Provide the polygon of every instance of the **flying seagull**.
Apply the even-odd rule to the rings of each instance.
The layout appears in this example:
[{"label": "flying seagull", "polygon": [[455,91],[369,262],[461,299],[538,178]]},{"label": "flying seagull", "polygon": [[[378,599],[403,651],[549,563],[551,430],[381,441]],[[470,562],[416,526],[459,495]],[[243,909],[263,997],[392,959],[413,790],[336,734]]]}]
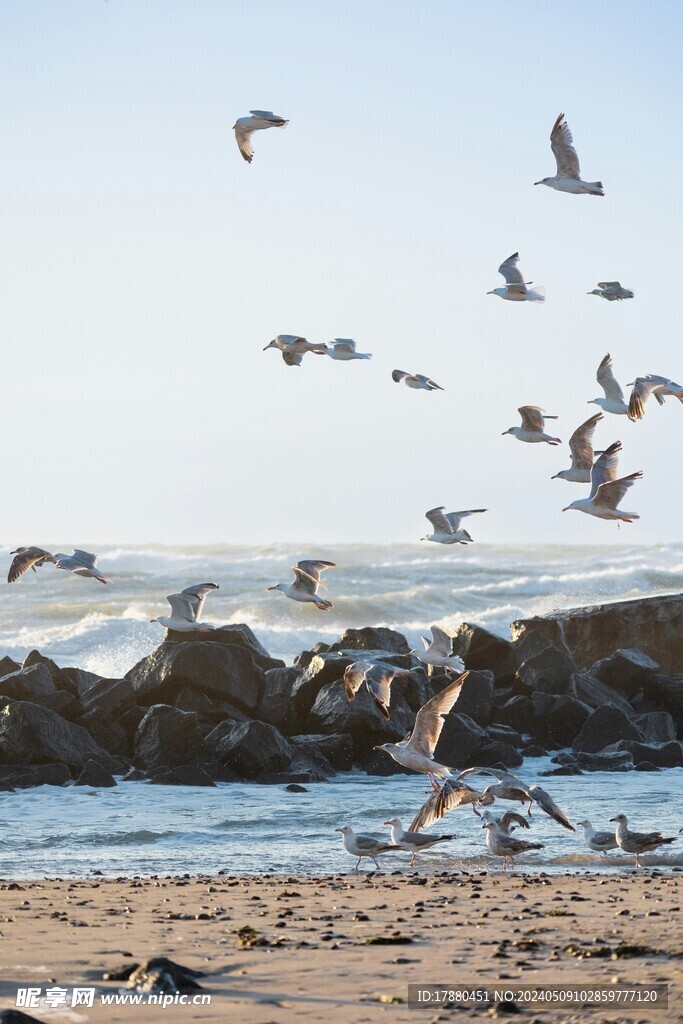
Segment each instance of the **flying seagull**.
[{"label": "flying seagull", "polygon": [[503,871],[506,871],[509,861],[516,856],[531,850],[539,850],[544,848],[543,844],[529,842],[511,836],[502,830],[494,820],[486,823],[481,827],[487,831],[486,844],[490,853],[503,859]]},{"label": "flying seagull", "polygon": [[433,532],[429,535],[424,536],[419,539],[444,544],[468,544],[473,540],[468,531],[460,528],[463,519],[471,515],[486,512],[488,509],[476,509],[445,513],[445,505],[429,510],[425,515],[433,528]]},{"label": "flying seagull", "polygon": [[385,852],[397,852],[400,848],[373,837],[355,833],[349,825],[334,830],[341,833],[344,847],[346,851],[358,858],[355,868],[357,870],[363,857],[372,859],[377,869],[379,869],[379,864],[377,860],[378,855]]},{"label": "flying seagull", "polygon": [[541,407],[527,405],[518,408],[522,421],[521,427],[511,427],[501,435],[511,434],[521,441],[528,443],[544,442],[554,446],[562,443],[560,439],[550,436],[544,432],[544,422],[548,419],[555,419],[559,417],[546,414]]},{"label": "flying seagull", "polygon": [[592,852],[600,852],[606,855],[608,851],[617,848],[618,845],[614,833],[607,831],[595,831],[589,819],[576,822],[578,825],[583,827],[585,844]]},{"label": "flying seagull", "polygon": [[318,596],[318,590],[321,585],[320,575],[325,569],[337,567],[332,562],[319,560],[302,560],[292,567],[295,577],[294,583],[289,584],[279,583],[266,589],[279,591],[289,598],[302,603],[313,602],[320,610],[329,610],[333,603]]},{"label": "flying seagull", "polygon": [[264,347],[263,351],[273,348],[279,350],[286,365],[301,365],[305,353],[310,352],[318,354],[326,354],[326,345],[309,343],[304,337],[282,334],[270,341],[268,345]]},{"label": "flying seagull", "polygon": [[624,511],[618,507],[619,503],[636,480],[641,479],[643,475],[642,470],[619,479],[616,478],[618,457],[622,449],[621,442],[617,441],[604,451],[595,463],[591,471],[591,490],[588,498],[576,500],[562,510],[578,510],[602,519],[623,521],[629,523],[640,518],[638,514]]},{"label": "flying seagull", "polygon": [[570,482],[585,483],[590,483],[590,476],[595,456],[592,445],[592,440],[597,423],[604,418],[602,413],[597,413],[591,417],[578,427],[570,437],[569,444],[571,455],[571,469],[560,471],[550,479],[563,479]]},{"label": "flying seagull", "polygon": [[574,148],[572,134],[567,123],[564,119],[564,114],[560,113],[553,127],[550,137],[552,151],[555,157],[557,168],[556,175],[544,178],[534,184],[543,184],[556,190],[576,194],[586,194],[600,196],[604,196],[603,186],[601,181],[587,182],[581,180],[578,156]]},{"label": "flying seagull", "polygon": [[494,803],[494,796],[484,797],[483,793],[478,791],[461,781],[446,780],[440,788],[430,794],[428,798],[416,814],[409,827],[410,831],[417,832],[422,828],[428,827],[450,811],[468,805],[472,807],[473,812],[477,817],[481,817],[476,805],[489,805]]},{"label": "flying seagull", "polygon": [[542,285],[529,290],[529,286],[534,282],[524,282],[524,276],[519,268],[519,253],[516,252],[509,257],[499,266],[498,271],[504,278],[507,286],[493,289],[486,294],[492,294],[511,301],[522,301],[545,302],[545,289]]},{"label": "flying seagull", "polygon": [[[530,817],[531,802],[536,802],[541,809],[563,827],[573,832],[575,831],[564,812],[558,807],[547,792],[541,787],[537,785],[528,785],[511,772],[501,769],[475,766],[460,772],[457,778],[459,780],[474,773],[490,775],[502,782],[501,792],[497,786],[487,787],[484,791],[484,795],[493,795],[498,799],[506,799],[519,800],[523,803],[529,802],[528,813]],[[504,796],[502,789],[508,789],[512,795]]]},{"label": "flying seagull", "polygon": [[72,554],[68,555],[64,553],[57,553],[53,556],[56,567],[73,573],[79,576],[86,577],[92,577],[104,584],[111,582],[96,571],[97,555],[79,549],[74,549]]},{"label": "flying seagull", "polygon": [[204,583],[191,586],[178,593],[166,596],[171,608],[172,616],[160,616],[149,621],[159,623],[168,629],[181,632],[200,631],[209,631],[215,628],[212,624],[201,621],[201,616],[207,595],[214,590],[219,589],[219,585],[214,583]]},{"label": "flying seagull", "polygon": [[441,390],[445,390],[431,379],[421,374],[410,374],[400,370],[396,369],[392,371],[392,379],[398,383],[403,383],[408,387],[414,389],[422,389],[430,391],[436,389]]},{"label": "flying seagull", "polygon": [[246,162],[251,163],[254,151],[251,145],[251,135],[256,131],[274,127],[283,128],[288,124],[288,120],[274,114],[270,111],[252,110],[249,117],[239,117],[233,126],[239,150]]},{"label": "flying seagull", "polygon": [[359,688],[364,682],[373,702],[386,720],[390,718],[389,708],[391,683],[396,676],[409,676],[411,672],[376,663],[359,661],[346,666],[343,677],[346,695],[349,701],[354,701]]},{"label": "flying seagull", "polygon": [[628,407],[628,418],[633,421],[642,419],[645,413],[645,404],[652,393],[659,405],[663,405],[666,396],[673,396],[683,402],[683,387],[667,378],[656,375],[648,375],[636,378],[632,385],[632,391]]},{"label": "flying seagull", "polygon": [[520,827],[526,829],[530,829],[530,824],[529,819],[514,811],[506,811],[497,819],[492,812],[487,811],[481,816],[484,823],[494,823],[504,834],[510,834],[515,827]]},{"label": "flying seagull", "polygon": [[36,568],[48,562],[54,563],[56,560],[54,556],[45,550],[34,546],[20,547],[11,552],[14,557],[10,566],[8,574],[8,583],[12,583],[31,568],[35,573]]},{"label": "flying seagull", "polygon": [[628,413],[628,406],[625,401],[623,392],[614,375],[611,355],[607,353],[599,365],[596,376],[597,380],[604,392],[604,396],[589,400],[588,404],[597,404],[603,411],[619,415]]},{"label": "flying seagull", "polygon": [[634,297],[634,292],[626,288],[622,287],[618,281],[612,282],[599,282],[598,287],[587,293],[588,294],[597,295],[609,301],[620,301],[626,299],[630,299]]},{"label": "flying seagull", "polygon": [[356,342],[352,339],[348,339],[336,338],[326,346],[325,354],[334,360],[341,361],[348,361],[360,359],[366,360],[372,358],[372,353],[360,353],[356,351]]},{"label": "flying seagull", "polygon": [[418,661],[427,666],[429,675],[433,667],[438,667],[461,673],[465,667],[461,658],[453,654],[453,639],[455,634],[450,628],[433,625],[431,629],[432,637],[431,641],[426,637],[422,636],[424,650],[416,649],[410,652]]},{"label": "flying seagull", "polygon": [[391,836],[393,844],[403,850],[411,853],[410,866],[415,867],[418,852],[428,849],[440,843],[454,839],[455,835],[430,835],[411,830],[405,831],[399,818],[395,817],[382,823],[391,826]]},{"label": "flying seagull", "polygon": [[468,676],[466,672],[425,703],[417,713],[412,731],[409,735],[398,743],[387,743],[376,746],[372,749],[386,751],[397,763],[414,771],[426,774],[434,790],[439,789],[434,777],[445,778],[451,775],[451,768],[434,761],[434,752],[443,728],[444,718],[452,709]]},{"label": "flying seagull", "polygon": [[677,837],[664,837],[661,832],[643,833],[632,832],[628,828],[628,821],[626,815],[620,814],[609,820],[617,823],[615,837],[617,844],[624,852],[635,854],[636,867],[641,868],[640,856],[645,853],[656,849],[660,846],[670,844],[677,841]]}]

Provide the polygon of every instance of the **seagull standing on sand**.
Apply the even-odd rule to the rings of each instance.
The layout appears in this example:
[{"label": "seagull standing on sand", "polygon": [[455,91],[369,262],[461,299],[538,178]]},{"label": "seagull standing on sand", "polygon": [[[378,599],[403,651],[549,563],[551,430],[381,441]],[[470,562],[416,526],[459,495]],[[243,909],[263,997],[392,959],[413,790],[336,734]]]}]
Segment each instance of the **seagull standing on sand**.
[{"label": "seagull standing on sand", "polygon": [[355,700],[356,694],[364,682],[371,698],[384,718],[389,719],[390,715],[389,709],[391,684],[396,676],[409,676],[410,672],[382,664],[358,661],[347,666],[344,672],[343,678],[346,695],[349,701]]},{"label": "seagull standing on sand", "polygon": [[585,844],[593,852],[600,852],[606,855],[609,850],[616,849],[618,845],[614,833],[607,831],[594,831],[591,821],[587,819],[582,821],[578,821],[577,824],[583,827]]},{"label": "seagull standing on sand", "polygon": [[530,842],[516,838],[501,830],[496,822],[492,821],[485,824],[481,827],[487,831],[486,844],[490,853],[503,859],[503,872],[507,870],[508,863],[516,856],[532,850],[539,850],[544,848],[543,844]]},{"label": "seagull standing on sand", "polygon": [[282,334],[270,341],[268,345],[264,347],[263,351],[273,348],[279,350],[286,365],[291,366],[300,366],[304,355],[309,352],[320,354],[326,354],[326,345],[309,343],[304,337]]},{"label": "seagull standing on sand", "polygon": [[550,436],[544,432],[544,423],[546,419],[555,419],[559,417],[545,414],[543,409],[539,407],[526,405],[518,408],[522,421],[521,427],[511,427],[501,435],[511,434],[521,441],[528,443],[544,442],[554,446],[562,443],[560,439]]},{"label": "seagull standing on sand", "polygon": [[36,568],[48,562],[55,563],[56,560],[54,556],[45,550],[34,546],[20,547],[9,553],[15,556],[13,559],[8,572],[8,583],[13,583],[22,575],[30,569],[36,572]]},{"label": "seagull standing on sand", "polygon": [[201,616],[207,595],[214,590],[219,589],[219,585],[214,583],[204,583],[190,586],[178,593],[166,596],[172,611],[171,616],[160,616],[149,621],[159,623],[167,629],[182,632],[214,630],[215,626],[201,621]]},{"label": "seagull standing on sand", "polygon": [[326,346],[325,354],[329,357],[338,361],[365,360],[373,358],[371,353],[360,353],[356,351],[356,342],[352,339],[347,339],[337,338]]},{"label": "seagull standing on sand", "polygon": [[249,117],[239,117],[233,126],[238,147],[241,154],[246,162],[251,163],[254,151],[251,145],[252,132],[273,127],[283,128],[288,124],[288,120],[274,114],[270,111],[252,110]]},{"label": "seagull standing on sand", "polygon": [[600,296],[608,301],[620,301],[626,299],[630,299],[634,297],[634,292],[621,286],[619,282],[602,282],[598,283],[598,288],[586,293]]},{"label": "seagull standing on sand", "polygon": [[57,553],[53,556],[56,568],[65,570],[82,577],[91,577],[96,579],[103,584],[107,584],[111,581],[96,572],[97,555],[79,549],[74,549],[72,555],[67,555],[64,553]]},{"label": "seagull standing on sand", "polygon": [[615,834],[616,843],[624,852],[635,854],[636,867],[641,868],[640,856],[644,853],[652,851],[663,845],[670,844],[677,841],[677,837],[664,837],[661,832],[643,833],[632,832],[628,828],[628,823],[626,815],[620,814],[609,820],[617,823]]},{"label": "seagull standing on sand", "polygon": [[296,579],[290,584],[282,583],[266,588],[271,591],[279,591],[292,600],[304,603],[314,603],[320,610],[327,610],[332,608],[332,603],[318,596],[318,590],[320,586],[325,586],[321,582],[320,575],[325,569],[337,567],[332,562],[319,560],[303,560],[298,562],[296,566],[291,567]]},{"label": "seagull standing on sand", "polygon": [[683,402],[683,387],[667,378],[656,375],[648,375],[644,377],[638,377],[631,385],[633,389],[630,397],[628,409],[628,418],[634,422],[643,418],[645,411],[645,404],[652,393],[659,405],[663,405],[666,396],[673,396]]},{"label": "seagull standing on sand", "polygon": [[334,830],[341,833],[344,847],[346,851],[358,858],[355,868],[357,871],[363,858],[370,858],[379,870],[379,864],[376,858],[379,854],[392,851],[397,852],[400,848],[373,837],[354,833],[353,829],[349,825]]},{"label": "seagull standing on sand", "polygon": [[409,652],[419,661],[426,666],[430,675],[433,667],[440,667],[458,673],[463,672],[465,665],[461,658],[453,654],[453,639],[456,634],[450,628],[433,625],[431,629],[432,637],[431,642],[427,637],[422,637],[425,649],[421,650],[416,649]]},{"label": "seagull standing on sand", "polygon": [[436,389],[441,390],[445,390],[431,379],[421,374],[411,374],[396,369],[392,371],[392,379],[398,383],[403,383],[408,387],[414,389],[422,389],[430,391]]},{"label": "seagull standing on sand", "polygon": [[434,752],[444,726],[444,716],[450,712],[455,704],[468,675],[465,673],[439,693],[426,702],[417,713],[413,729],[409,736],[397,743],[387,743],[376,746],[372,749],[386,751],[397,763],[414,771],[426,774],[434,791],[439,788],[434,776],[444,779],[450,776],[452,770],[446,766],[434,761]]},{"label": "seagull standing on sand", "polygon": [[578,156],[574,147],[572,134],[567,123],[564,119],[564,114],[560,113],[550,134],[551,148],[556,160],[556,175],[544,178],[534,184],[543,184],[556,190],[576,194],[586,194],[598,196],[605,196],[602,181],[588,182],[581,180]]},{"label": "seagull standing on sand", "polygon": [[501,769],[474,766],[459,773],[456,781],[475,773],[494,776],[503,785],[499,787],[494,785],[487,787],[484,791],[484,795],[493,795],[497,799],[518,800],[523,804],[528,802],[529,806],[527,812],[531,816],[531,803],[535,802],[547,814],[563,827],[573,832],[575,831],[564,812],[555,803],[547,792],[541,787],[537,785],[528,785],[511,772]]},{"label": "seagull standing on sand", "polygon": [[525,282],[524,277],[519,267],[519,253],[516,252],[509,257],[499,266],[498,271],[504,278],[507,286],[494,289],[486,293],[499,296],[503,299],[513,301],[545,302],[545,289],[542,285],[531,289],[527,287],[534,282]]},{"label": "seagull standing on sand", "polygon": [[431,794],[416,814],[409,827],[410,831],[418,832],[421,828],[425,828],[444,817],[448,812],[462,806],[471,806],[474,814],[478,817],[483,817],[477,809],[477,805],[488,805],[493,804],[495,798],[491,795],[485,795],[461,781],[454,781],[446,780],[440,788]]},{"label": "seagull standing on sand", "polygon": [[475,509],[445,513],[445,505],[429,510],[425,515],[433,528],[433,532],[429,535],[424,536],[419,539],[444,544],[466,544],[474,542],[468,531],[460,528],[463,519],[471,515],[486,512],[488,509]]},{"label": "seagull standing on sand", "polygon": [[391,836],[393,844],[403,850],[411,853],[410,866],[415,867],[418,852],[429,849],[440,843],[454,839],[455,835],[430,835],[414,831],[405,831],[399,818],[395,817],[382,823],[391,826]]},{"label": "seagull standing on sand", "polygon": [[641,470],[616,480],[618,456],[622,448],[621,442],[617,441],[606,450],[595,463],[591,472],[591,490],[588,498],[575,500],[562,511],[577,510],[605,520],[615,520],[630,523],[640,518],[639,514],[627,512],[618,507],[619,503],[636,480],[642,479],[643,474]]},{"label": "seagull standing on sand", "polygon": [[623,391],[621,387],[614,376],[611,354],[607,353],[599,365],[596,376],[598,382],[606,395],[589,401],[588,404],[597,404],[603,411],[619,415],[628,413],[628,406],[625,401]]},{"label": "seagull standing on sand", "polygon": [[591,417],[578,427],[571,436],[569,442],[571,457],[571,465],[570,469],[558,472],[551,479],[563,479],[570,482],[589,483],[595,456],[592,444],[592,440],[597,423],[604,418],[601,412]]}]

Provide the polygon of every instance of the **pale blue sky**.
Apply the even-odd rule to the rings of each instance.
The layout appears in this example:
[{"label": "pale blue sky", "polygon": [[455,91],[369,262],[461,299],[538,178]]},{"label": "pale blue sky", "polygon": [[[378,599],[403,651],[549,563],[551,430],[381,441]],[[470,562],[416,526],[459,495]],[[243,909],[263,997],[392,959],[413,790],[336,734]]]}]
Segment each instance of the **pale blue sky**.
[{"label": "pale blue sky", "polygon": [[[643,518],[622,529],[561,508],[586,490],[549,477],[568,464],[568,450],[522,444],[500,432],[518,422],[517,405],[538,404],[561,416],[556,431],[563,440],[595,409],[595,367],[608,349],[623,384],[646,372],[683,378],[680,348],[681,9],[673,3],[476,4],[447,0],[310,0],[62,0],[0,4],[0,55],[3,219],[0,264],[4,389],[2,408],[5,493],[2,534],[5,542],[239,542],[419,539],[427,525],[422,513],[433,505],[490,507],[471,529],[480,541],[663,541],[680,537],[682,405],[672,400],[637,424],[609,416],[598,430],[599,446],[623,440],[622,472],[646,471],[623,504]],[[606,199],[568,196],[531,184],[554,170],[548,132],[561,109],[572,127],[585,178],[605,182]],[[341,364],[309,355],[298,370],[262,348],[276,333],[300,333],[316,341],[351,335],[372,362]],[[527,278],[548,288],[545,306],[506,303],[485,293],[501,283],[496,266],[517,249]],[[230,126],[251,108],[266,108],[291,119],[287,129],[257,134],[252,166],[240,159]],[[416,393],[391,382],[393,367],[430,374],[447,389],[444,393]],[[634,301],[612,305],[585,293],[602,279],[617,279],[637,292]]]}]

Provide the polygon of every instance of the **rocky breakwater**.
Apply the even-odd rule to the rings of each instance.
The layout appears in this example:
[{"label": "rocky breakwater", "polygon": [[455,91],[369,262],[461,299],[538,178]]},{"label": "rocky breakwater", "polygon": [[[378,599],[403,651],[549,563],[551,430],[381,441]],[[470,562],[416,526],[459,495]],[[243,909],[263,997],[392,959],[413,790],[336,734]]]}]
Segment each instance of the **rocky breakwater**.
[{"label": "rocky breakwater", "polygon": [[[355,767],[373,774],[390,774],[400,769],[390,758],[372,749],[379,743],[399,740],[411,729],[418,708],[449,682],[443,672],[429,676],[411,655],[405,636],[386,628],[350,629],[334,644],[319,644],[299,655],[291,667],[270,656],[247,625],[234,624],[209,633],[169,633],[163,643],[120,679],[103,678],[76,668],[61,668],[34,650],[21,665],[0,658],[0,788],[9,789],[44,784],[116,785],[116,779],[145,780],[154,785],[208,785],[245,779],[261,783],[314,783]],[[575,774],[593,770],[651,770],[683,765],[683,676],[667,671],[651,655],[631,646],[614,650],[589,665],[572,649],[562,624],[552,617],[537,629],[528,623],[512,642],[468,623],[461,626],[453,641],[454,651],[464,659],[469,676],[454,710],[448,717],[436,753],[437,760],[457,768],[473,765],[519,767],[524,759],[556,751],[554,772]],[[343,670],[355,660],[382,662],[408,671],[392,683],[390,720],[384,719],[363,687],[353,702],[346,700]]]}]

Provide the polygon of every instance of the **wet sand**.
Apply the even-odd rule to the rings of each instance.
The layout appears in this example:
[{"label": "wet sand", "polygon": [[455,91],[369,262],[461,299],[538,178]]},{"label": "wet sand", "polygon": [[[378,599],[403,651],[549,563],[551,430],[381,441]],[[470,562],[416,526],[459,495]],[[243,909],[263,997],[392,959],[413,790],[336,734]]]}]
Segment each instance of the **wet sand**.
[{"label": "wet sand", "polygon": [[211,1006],[102,1006],[54,1009],[42,1007],[25,1011],[41,1021],[222,1021],[238,1019],[254,1024],[286,1024],[297,1020],[362,1022],[380,1019],[394,1022],[447,1021],[464,1016],[513,1016],[484,1005],[456,1011],[435,1006],[421,1011],[407,1007],[407,983],[450,985],[670,984],[669,1010],[654,1010],[642,1004],[603,1009],[524,1006],[516,1018],[528,1021],[665,1022],[683,1019],[683,874],[631,873],[614,876],[513,876],[507,879],[493,873],[345,875],[321,877],[207,877],[64,880],[0,883],[0,1010],[14,1007],[17,987],[93,985],[103,992],[121,991],[126,982],[103,982],[103,972],[161,955],[206,974],[197,981],[212,998]]}]

